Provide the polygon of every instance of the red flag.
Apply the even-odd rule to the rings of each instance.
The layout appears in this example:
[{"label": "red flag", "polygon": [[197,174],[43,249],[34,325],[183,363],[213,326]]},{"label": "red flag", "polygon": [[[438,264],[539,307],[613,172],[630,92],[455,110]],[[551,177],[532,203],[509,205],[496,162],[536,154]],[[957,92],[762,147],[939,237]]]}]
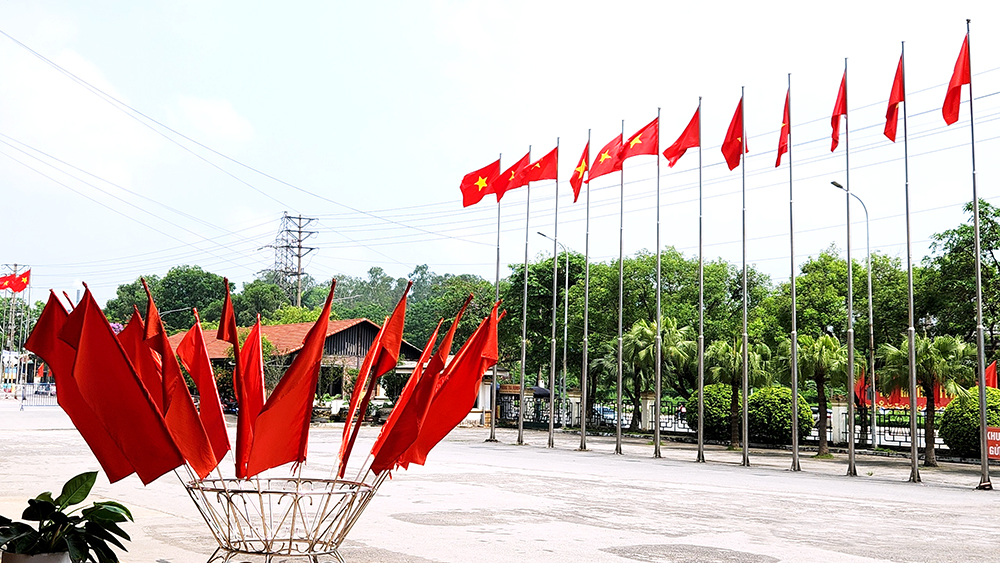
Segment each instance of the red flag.
[{"label": "red flag", "polygon": [[132,316],[122,331],[117,334],[117,338],[130,361],[135,371],[161,416],[164,411],[164,397],[162,375],[161,376],[162,366],[158,358],[151,354],[143,341],[145,330],[145,326],[137,308],[134,305]]},{"label": "red flag", "polygon": [[498,203],[505,193],[507,191],[521,187],[527,184],[519,175],[529,165],[530,161],[530,152],[529,152],[499,176],[493,185]]},{"label": "red flag", "polygon": [[854,393],[861,405],[867,407],[869,404],[866,391],[867,386],[865,382],[866,375],[863,369],[860,378],[856,382],[854,389]]},{"label": "red flag", "polygon": [[494,183],[498,178],[500,174],[500,159],[478,170],[464,176],[460,185],[463,199],[463,207],[467,207],[475,204],[481,201],[486,194],[494,193]]},{"label": "red flag", "polygon": [[22,273],[13,275],[6,289],[10,289],[14,293],[22,292],[30,283],[31,270],[29,269]]},{"label": "red flag", "polygon": [[557,147],[520,172],[521,181],[525,183],[543,180],[557,180],[558,176],[558,147]]},{"label": "red flag", "polygon": [[338,477],[343,477],[350,454],[360,428],[360,421],[351,429],[355,416],[362,419],[377,385],[377,378],[391,370],[396,366],[401,345],[406,309],[407,295],[412,285],[412,280],[408,284],[391,316],[387,318],[368,352],[357,377],[345,423],[338,460],[339,466]]},{"label": "red flag", "polygon": [[998,388],[998,381],[996,367],[996,360],[985,369],[985,383],[986,387]]},{"label": "red flag", "polygon": [[174,442],[161,415],[138,378],[105,317],[88,289],[81,302],[67,318],[59,337],[76,351],[72,374],[83,398],[135,469],[143,484],[148,484],[165,473],[183,464],[184,459]]},{"label": "red flag", "polygon": [[846,69],[845,70],[836,100],[835,105],[831,119],[832,131],[832,136],[831,153],[835,150],[839,143],[841,116],[847,116],[847,110]]},{"label": "red flag", "polygon": [[15,280],[15,276],[12,274],[0,277],[0,290],[11,289],[11,285]]},{"label": "red flag", "polygon": [[775,167],[779,167],[781,162],[782,155],[788,152],[789,148],[790,124],[790,88],[786,93],[786,98],[784,106],[781,128],[779,134],[779,139],[777,159]]},{"label": "red flag", "polygon": [[134,469],[83,397],[72,375],[75,351],[57,337],[69,315],[54,293],[50,292],[48,301],[24,346],[44,360],[55,378],[57,392],[57,400],[94,454],[112,484],[133,473]]},{"label": "red flag", "polygon": [[[393,416],[399,411],[397,419],[387,432],[383,426],[386,437],[382,443],[377,442],[372,451],[374,458],[371,468],[376,474],[393,469],[396,465],[401,463],[403,455],[416,439],[434,394],[439,376],[444,367],[451,350],[455,332],[466,309],[473,297],[470,293],[434,356],[428,361],[423,356],[418,364],[421,369],[412,376],[393,411]],[[433,346],[435,337],[428,342],[428,346]],[[424,356],[429,349],[425,348]],[[426,360],[426,367],[422,367]]]},{"label": "red flag", "polygon": [[578,200],[584,180],[583,179],[586,172],[589,166],[589,140],[582,154],[577,166],[571,176],[570,180],[570,184],[573,190],[574,196],[574,203]]},{"label": "red flag", "polygon": [[747,145],[743,137],[743,98],[741,97],[721,148],[722,152],[730,170],[732,170],[739,166],[741,158],[741,153],[749,153]]},{"label": "red flag", "polygon": [[961,100],[961,86],[964,84],[971,84],[971,68],[968,41],[968,33],[963,42],[962,47],[954,68],[953,74],[949,83],[946,95],[942,109],[942,114],[947,125],[951,125],[958,120]]},{"label": "red flag", "polygon": [[623,161],[633,156],[644,155],[658,155],[659,150],[658,133],[659,119],[657,118],[639,130],[624,143],[618,156],[619,160]]},{"label": "red flag", "polygon": [[622,163],[617,157],[621,150],[622,144],[622,135],[619,135],[601,149],[598,156],[592,164],[587,180],[588,183],[595,178],[617,171],[622,170]]},{"label": "red flag", "polygon": [[667,159],[669,167],[673,167],[685,153],[688,148],[700,147],[700,106],[689,123],[676,141],[663,152],[663,156]]},{"label": "red flag", "polygon": [[905,102],[905,97],[903,77],[903,56],[901,55],[896,71],[890,95],[886,116],[886,123],[884,131],[885,136],[895,143],[898,119],[899,104]]},{"label": "red flag", "polygon": [[312,416],[312,410],[326,339],[332,301],[336,281],[331,287],[320,317],[304,338],[302,347],[267,401],[255,422],[252,447],[250,452],[247,469],[248,475],[252,476],[268,469],[292,462],[299,464],[305,461],[308,442],[308,433]]},{"label": "red flag", "polygon": [[217,332],[216,339],[228,342],[232,345],[233,355],[232,379],[234,396],[237,402],[241,404],[243,391],[242,386],[243,376],[241,362],[241,353],[236,319],[230,293],[229,279],[224,278],[225,298],[221,313],[219,327]]},{"label": "red flag", "polygon": [[199,478],[207,476],[218,464],[207,434],[202,424],[176,357],[168,339],[165,328],[162,322],[148,286],[143,279],[148,299],[144,343],[147,348],[147,354],[156,353],[162,367],[161,372],[163,391],[162,413],[168,429],[176,445]]},{"label": "red flag", "polygon": [[245,341],[238,361],[241,365],[240,371],[241,379],[240,387],[242,394],[237,397],[239,408],[237,427],[236,462],[236,476],[242,479],[250,476],[247,471],[247,464],[253,442],[255,422],[260,413],[264,403],[263,364],[260,318],[259,314],[256,321]]},{"label": "red flag", "polygon": [[177,355],[195,383],[200,397],[199,416],[210,441],[215,458],[220,461],[231,448],[227,433],[225,420],[218,391],[197,309],[193,309],[195,323],[181,341],[176,350]]},{"label": "red flag", "polygon": [[490,367],[495,364],[498,358],[497,335],[497,309],[500,304],[496,302],[488,318],[484,319],[475,333],[469,339],[446,369],[416,440],[404,455],[412,463],[423,464],[429,451],[468,415],[476,400],[484,373]]}]

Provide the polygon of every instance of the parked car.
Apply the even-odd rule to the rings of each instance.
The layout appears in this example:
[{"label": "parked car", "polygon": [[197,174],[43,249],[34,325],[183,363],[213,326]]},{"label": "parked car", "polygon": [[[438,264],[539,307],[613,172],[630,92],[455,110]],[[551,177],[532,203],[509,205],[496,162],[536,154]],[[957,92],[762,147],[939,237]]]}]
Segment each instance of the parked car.
[{"label": "parked car", "polygon": [[615,425],[616,423],[616,414],[615,410],[609,407],[594,407],[592,411],[591,419],[596,421],[598,424]]}]

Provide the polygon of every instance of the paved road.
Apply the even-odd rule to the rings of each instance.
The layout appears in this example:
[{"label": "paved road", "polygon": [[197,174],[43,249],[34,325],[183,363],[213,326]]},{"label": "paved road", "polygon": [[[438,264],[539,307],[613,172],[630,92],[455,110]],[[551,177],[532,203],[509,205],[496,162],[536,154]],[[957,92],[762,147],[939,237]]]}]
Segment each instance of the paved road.
[{"label": "paved road", "polygon": [[[382,487],[341,550],[349,563],[490,562],[748,562],[989,561],[1000,557],[1000,492],[975,491],[979,467],[953,464],[922,470],[923,484],[908,484],[909,460],[858,456],[858,478],[847,478],[843,456],[830,460],[802,459],[802,473],[788,472],[789,452],[751,451],[752,468],[739,467],[740,454],[712,446],[707,453],[708,464],[695,464],[692,445],[666,443],[662,459],[652,459],[648,440],[627,439],[622,457],[613,455],[613,437],[588,437],[589,451],[579,452],[579,435],[557,434],[556,449],[547,449],[545,432],[526,432],[526,446],[516,446],[516,431],[498,430],[499,444],[485,443],[486,429],[457,429],[430,455],[427,466],[400,472]],[[0,400],[0,514],[18,517],[27,496],[59,488],[67,478],[98,465],[64,415],[56,408],[35,408],[19,413],[15,402]],[[206,562],[215,543],[175,476],[169,475],[144,488],[134,476],[113,485],[99,479],[95,495],[120,501],[132,508],[137,521],[126,528],[134,537],[122,561],[169,563]],[[326,477],[339,444],[340,425],[313,428],[308,473]],[[364,429],[360,452],[375,439],[376,429]]]}]

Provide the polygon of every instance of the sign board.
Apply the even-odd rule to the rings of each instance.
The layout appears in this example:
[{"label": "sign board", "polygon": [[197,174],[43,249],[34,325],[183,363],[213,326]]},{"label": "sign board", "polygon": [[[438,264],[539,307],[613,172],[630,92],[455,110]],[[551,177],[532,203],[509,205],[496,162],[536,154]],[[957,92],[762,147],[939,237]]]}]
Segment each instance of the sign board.
[{"label": "sign board", "polygon": [[987,427],[987,436],[988,458],[1000,460],[1000,427]]}]

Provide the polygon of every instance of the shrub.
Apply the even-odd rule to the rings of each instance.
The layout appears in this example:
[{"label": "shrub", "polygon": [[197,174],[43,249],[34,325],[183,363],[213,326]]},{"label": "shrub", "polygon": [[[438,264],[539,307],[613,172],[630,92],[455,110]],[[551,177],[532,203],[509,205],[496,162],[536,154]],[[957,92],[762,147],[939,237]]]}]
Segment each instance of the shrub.
[{"label": "shrub", "polygon": [[[969,390],[970,396],[965,399],[959,398],[952,401],[945,407],[940,423],[940,436],[954,456],[978,458],[980,454],[980,436],[979,391],[978,387],[974,387]],[[987,387],[987,425],[993,427],[1000,426],[1000,390]]]},{"label": "shrub", "polygon": [[[758,390],[748,398],[748,426],[751,441],[766,444],[791,444],[792,414],[792,389],[784,387],[766,387]],[[799,439],[804,439],[809,433],[813,425],[812,412],[806,400],[800,395],[798,399],[798,407]]]},{"label": "shrub", "polygon": [[[731,385],[726,384],[713,384],[704,387],[705,407],[704,438],[710,440],[728,440],[730,436],[730,406],[732,395]],[[693,429],[697,429],[698,421],[698,397],[695,393],[687,400],[686,411],[687,424]]]}]

